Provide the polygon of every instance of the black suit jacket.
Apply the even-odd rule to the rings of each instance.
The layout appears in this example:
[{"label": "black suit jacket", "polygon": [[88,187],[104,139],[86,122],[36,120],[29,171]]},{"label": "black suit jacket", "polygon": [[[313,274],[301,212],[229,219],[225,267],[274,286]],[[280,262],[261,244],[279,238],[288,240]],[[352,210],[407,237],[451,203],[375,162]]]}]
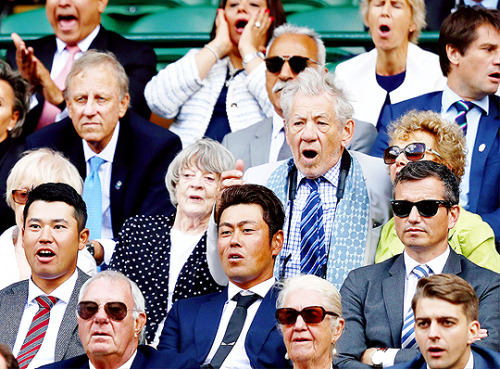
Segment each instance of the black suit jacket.
[{"label": "black suit jacket", "polygon": [[[404,256],[400,254],[381,263],[356,269],[350,272],[341,289],[343,316],[346,322],[344,331],[337,344],[337,349],[340,355],[334,360],[339,368],[371,368],[359,361],[365,350],[371,347],[401,348],[401,334],[404,316],[404,297],[405,275]],[[442,273],[451,273],[459,276],[471,284],[479,298],[479,321],[482,328],[488,329],[488,337],[476,343],[496,351],[500,351],[500,339],[499,335],[500,323],[500,275],[476,265],[464,257],[451,250]],[[411,360],[419,353],[418,349],[399,349],[394,362],[399,363]]]},{"label": "black suit jacket", "polygon": [[[146,84],[156,73],[156,55],[153,49],[148,45],[129,40],[112,31],[108,31],[101,25],[99,32],[88,49],[94,49],[113,52],[116,56],[118,60],[123,66],[129,78],[129,91],[131,98],[131,105],[132,109],[143,117],[149,120],[150,112],[144,97],[144,89]],[[35,40],[26,42],[26,46],[32,46],[36,56],[50,72],[52,68],[53,59],[57,48],[55,35],[51,35]],[[39,104],[31,110],[23,126],[23,137],[25,137],[34,131],[42,111],[44,100],[43,95],[38,92],[37,97]],[[16,48],[12,48],[8,50],[6,60],[12,67],[17,69],[15,57]]]},{"label": "black suit jacket", "polygon": [[[114,235],[117,235],[126,218],[139,214],[148,215],[170,215],[174,210],[169,198],[164,179],[168,167],[175,156],[181,149],[181,141],[177,135],[146,120],[129,110],[120,121],[120,129],[116,149],[113,160],[110,188],[111,216]],[[81,138],[78,135],[70,119],[65,119],[50,125],[30,135],[26,141],[26,148],[49,147],[62,152],[78,169],[83,179],[86,177],[86,166]]]}]

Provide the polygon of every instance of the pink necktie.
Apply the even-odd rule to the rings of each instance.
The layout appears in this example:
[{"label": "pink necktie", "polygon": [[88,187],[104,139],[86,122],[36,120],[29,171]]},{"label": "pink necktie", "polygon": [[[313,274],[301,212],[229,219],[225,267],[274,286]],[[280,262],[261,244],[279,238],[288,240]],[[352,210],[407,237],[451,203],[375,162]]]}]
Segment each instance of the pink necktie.
[{"label": "pink necktie", "polygon": [[[62,90],[64,90],[66,77],[68,75],[74,61],[75,56],[80,50],[78,46],[71,46],[67,45],[66,49],[69,53],[67,61],[64,67],[56,78],[55,77],[54,83]],[[61,111],[58,107],[53,105],[46,101],[45,101],[41,116],[37,125],[36,130],[44,127],[54,122],[56,117]]]}]

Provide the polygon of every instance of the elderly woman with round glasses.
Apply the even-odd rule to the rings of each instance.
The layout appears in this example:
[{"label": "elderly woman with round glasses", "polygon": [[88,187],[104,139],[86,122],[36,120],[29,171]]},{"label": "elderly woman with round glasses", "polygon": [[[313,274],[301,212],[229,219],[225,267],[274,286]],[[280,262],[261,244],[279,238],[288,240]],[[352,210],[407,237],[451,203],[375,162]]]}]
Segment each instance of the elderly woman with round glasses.
[{"label": "elderly woman with round glasses", "polygon": [[[0,289],[18,281],[26,279],[31,275],[31,270],[26,258],[22,244],[21,231],[23,227],[22,217],[29,190],[43,183],[52,182],[66,183],[76,189],[78,193],[82,194],[83,183],[78,171],[75,166],[58,152],[45,148],[25,152],[12,169],[7,179],[7,186],[6,199],[9,206],[14,210],[17,224],[4,231],[0,238],[0,247],[2,254],[0,261]],[[85,248],[79,251],[77,265],[85,273],[92,275],[97,272],[95,260],[86,248]]]},{"label": "elderly woman with round glasses", "polygon": [[234,159],[231,153],[216,141],[209,139],[202,139],[182,150],[170,165],[165,180],[172,202],[177,210],[171,217],[157,216],[136,216],[128,219],[120,230],[117,243],[110,264],[110,268],[120,271],[138,284],[146,299],[148,320],[146,328],[146,339],[148,343],[154,342],[157,330],[173,303],[179,299],[220,291],[220,287],[213,278],[208,267],[206,233],[213,206],[219,191],[220,174],[235,167]]},{"label": "elderly woman with round glasses", "polygon": [[[384,161],[389,167],[390,176],[393,182],[399,172],[409,161],[430,160],[446,165],[456,175],[460,178],[463,176],[466,159],[465,152],[465,140],[461,129],[455,124],[442,119],[439,114],[428,111],[411,111],[389,126],[388,133],[390,140],[390,146],[384,152]],[[462,254],[476,264],[500,273],[500,255],[496,252],[493,229],[477,215],[460,208],[460,213],[458,221],[454,228],[449,231],[449,244],[457,253]],[[376,262],[380,262],[404,251],[404,246],[397,235],[394,226],[394,219],[392,219],[383,227],[375,259]]]},{"label": "elderly woman with round glasses", "polygon": [[288,357],[292,361],[294,369],[333,369],[333,357],[335,353],[335,344],[340,337],[344,327],[340,295],[336,289],[330,282],[313,275],[302,275],[285,280],[277,300],[276,318],[283,335]]}]

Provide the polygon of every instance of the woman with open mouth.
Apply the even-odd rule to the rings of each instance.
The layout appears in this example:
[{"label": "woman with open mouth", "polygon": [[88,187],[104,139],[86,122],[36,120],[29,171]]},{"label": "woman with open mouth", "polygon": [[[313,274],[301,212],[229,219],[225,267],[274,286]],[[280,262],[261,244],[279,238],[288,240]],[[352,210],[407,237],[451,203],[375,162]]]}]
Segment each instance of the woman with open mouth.
[{"label": "woman with open mouth", "polygon": [[181,137],[183,148],[203,137],[209,137],[220,142],[225,134],[245,128],[267,117],[272,117],[273,108],[265,88],[265,66],[263,53],[275,27],[285,23],[285,14],[280,0],[221,0],[212,31],[212,40],[201,49],[190,50],[184,57],[164,69],[146,85],[145,96],[151,110],[161,117],[171,120],[170,129]]},{"label": "woman with open mouth", "polygon": [[416,44],[421,31],[425,25],[425,5],[424,0],[362,0],[360,5],[364,21],[375,45],[375,49],[357,56],[338,65],[336,69],[337,80],[342,82],[346,90],[351,95],[355,118],[372,123],[379,128],[379,118],[385,105],[392,104],[430,92],[442,90],[446,81],[440,68],[438,56],[432,53],[419,48]]}]

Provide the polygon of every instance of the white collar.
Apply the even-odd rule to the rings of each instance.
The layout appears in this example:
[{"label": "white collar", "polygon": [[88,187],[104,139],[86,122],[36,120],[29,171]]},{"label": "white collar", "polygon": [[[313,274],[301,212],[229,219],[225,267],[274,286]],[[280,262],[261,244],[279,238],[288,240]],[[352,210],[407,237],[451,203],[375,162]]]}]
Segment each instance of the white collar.
[{"label": "white collar", "polygon": [[[71,298],[78,276],[78,271],[79,270],[75,269],[74,273],[64,282],[48,295],[55,297],[64,302],[68,304]],[[38,304],[33,300],[37,297],[42,296],[47,296],[47,294],[40,289],[33,281],[30,277],[28,287],[28,303],[33,303]]]},{"label": "white collar", "polygon": [[[444,252],[440,255],[426,263],[425,264],[432,270],[433,274],[438,274],[442,273],[447,260],[450,253],[450,247],[448,246]],[[408,277],[416,266],[423,264],[418,262],[408,255],[405,249],[403,253],[406,272],[406,277]]]},{"label": "white collar", "polygon": [[[86,52],[97,35],[100,29],[100,25],[98,25],[88,36],[81,41],[76,44],[79,48],[81,52]],[[60,39],[56,37],[57,53],[60,53],[65,50],[65,49],[67,45],[65,42]]]},{"label": "white collar", "polygon": [[[443,91],[442,99],[442,103],[443,111],[447,112],[454,103],[463,99],[457,94],[446,84]],[[475,105],[479,107],[484,111],[486,115],[488,115],[489,109],[489,97],[487,94],[482,100],[472,101]]]},{"label": "white collar", "polygon": [[120,126],[119,120],[115,128],[111,140],[101,152],[97,154],[92,150],[87,142],[82,138],[85,161],[86,163],[91,157],[97,156],[108,162],[112,163],[116,149],[119,132]]},{"label": "white collar", "polygon": [[232,300],[237,294],[243,291],[254,293],[258,295],[263,299],[269,291],[274,285],[275,281],[274,277],[271,278],[252,287],[247,290],[245,290],[237,286],[230,281],[229,280],[228,287],[228,301]]},{"label": "white collar", "polygon": [[[129,369],[133,366],[132,365],[137,353],[137,349],[136,349],[131,357],[122,365],[118,368],[116,369]],[[89,359],[89,369],[96,369],[95,367]]]},{"label": "white collar", "polygon": [[272,132],[271,137],[272,139],[276,138],[284,127],[284,119],[277,114],[276,111],[273,111],[272,122]]}]

